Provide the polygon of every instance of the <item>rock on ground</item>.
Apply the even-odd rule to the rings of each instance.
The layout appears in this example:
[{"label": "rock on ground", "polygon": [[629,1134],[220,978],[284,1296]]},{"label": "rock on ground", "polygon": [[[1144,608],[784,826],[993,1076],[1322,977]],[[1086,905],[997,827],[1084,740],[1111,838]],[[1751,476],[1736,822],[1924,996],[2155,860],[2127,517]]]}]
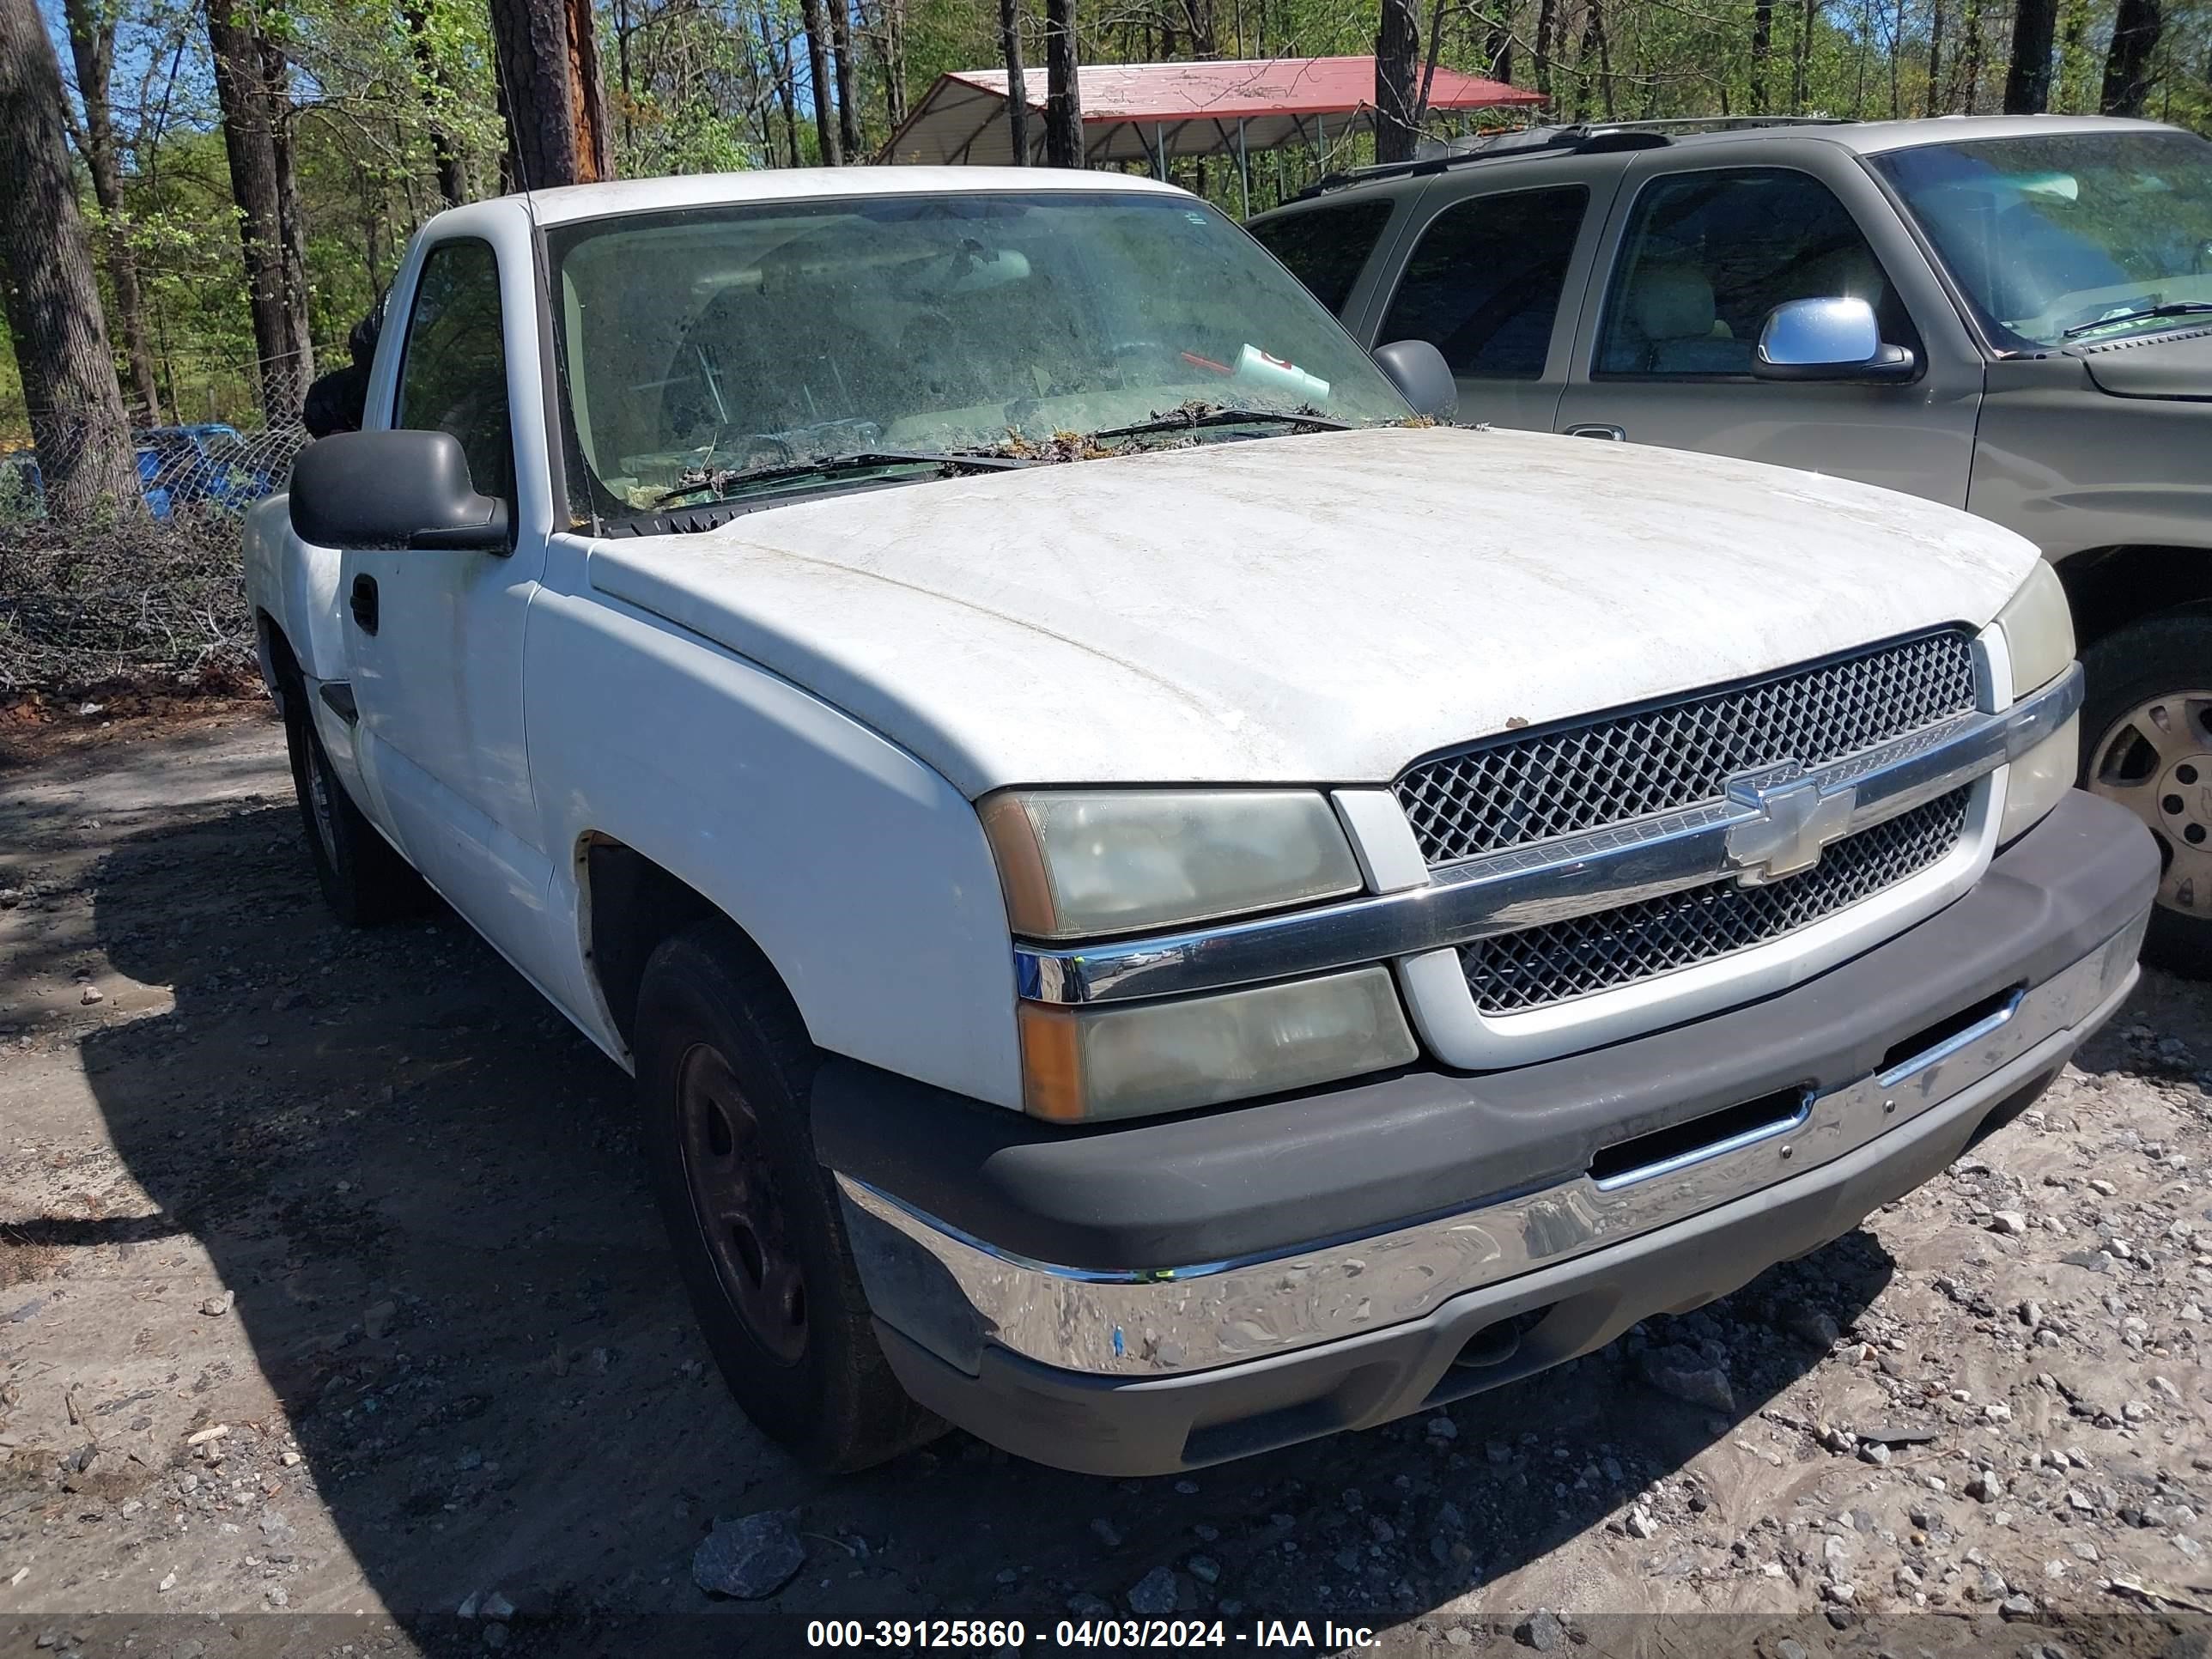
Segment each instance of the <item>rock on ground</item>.
[{"label": "rock on ground", "polygon": [[762,1511],[734,1520],[717,1520],[709,1536],[700,1543],[692,1560],[694,1582],[708,1594],[757,1601],[771,1595],[790,1581],[805,1564],[806,1549],[793,1528],[792,1516],[781,1511]]}]

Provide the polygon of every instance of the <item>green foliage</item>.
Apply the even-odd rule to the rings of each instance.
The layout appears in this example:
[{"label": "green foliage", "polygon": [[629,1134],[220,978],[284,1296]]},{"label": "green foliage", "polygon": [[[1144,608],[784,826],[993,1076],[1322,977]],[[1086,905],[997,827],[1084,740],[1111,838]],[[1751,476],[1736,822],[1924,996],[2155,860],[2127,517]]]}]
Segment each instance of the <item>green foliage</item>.
[{"label": "green foliage", "polygon": [[[1517,84],[1548,87],[1557,117],[1657,117],[1773,111],[1873,118],[1997,108],[2009,41],[2013,0],[1775,0],[1763,64],[1755,49],[1757,0],[1423,0],[1423,34],[1440,21],[1443,64],[1487,75],[1504,46]],[[465,196],[497,191],[502,143],[484,0],[240,0],[283,50],[290,69],[289,132],[297,175],[318,365],[343,363],[345,332],[392,278],[410,234],[441,206],[439,155],[453,156]],[[112,112],[125,169],[125,240],[141,273],[146,328],[169,418],[256,422],[256,378],[234,207],[212,89],[204,14],[191,0],[106,0],[118,28]],[[618,169],[627,176],[756,167],[818,159],[799,0],[596,0]],[[1115,9],[1081,7],[1085,62],[1366,52],[1373,49],[1375,0],[1137,0]],[[872,153],[891,131],[888,63],[902,65],[902,102],[911,108],[940,73],[1000,63],[995,0],[848,0],[858,125]],[[2168,0],[2148,114],[2204,131],[2212,128],[2212,0]],[[2089,111],[2099,101],[2115,0],[2061,0],[2053,108]],[[1325,157],[1307,148],[1255,158],[1249,204],[1260,210],[1329,171],[1370,160],[1371,144],[1336,137]],[[1173,176],[1233,213],[1244,201],[1232,163],[1178,161]],[[0,353],[0,443],[23,434],[22,401],[11,362]],[[1036,94],[1043,90],[1042,0],[1023,0],[1024,54]],[[1431,119],[1439,134],[1471,130],[1471,117]],[[95,238],[106,234],[86,188],[82,198]]]}]

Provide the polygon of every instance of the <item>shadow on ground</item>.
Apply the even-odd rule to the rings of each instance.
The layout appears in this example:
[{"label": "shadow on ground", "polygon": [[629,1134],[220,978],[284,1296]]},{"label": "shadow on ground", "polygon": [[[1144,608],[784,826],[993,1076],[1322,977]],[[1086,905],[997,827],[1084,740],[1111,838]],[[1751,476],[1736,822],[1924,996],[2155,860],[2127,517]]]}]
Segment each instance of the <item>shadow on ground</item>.
[{"label": "shadow on ground", "polygon": [[[27,1224],[54,1244],[196,1239],[212,1258],[319,1495],[368,1588],[425,1645],[483,1639],[453,1618],[465,1599],[494,1590],[515,1603],[517,1651],[599,1650],[635,1621],[709,1607],[689,1579],[690,1554],[715,1517],[795,1506],[810,1562],[772,1607],[859,1619],[977,1611],[1047,1624],[1071,1609],[1126,1612],[1127,1590],[1155,1566],[1172,1568],[1183,1610],[1250,1616],[1337,1612],[1395,1624],[1543,1558],[1681,1468],[1821,1358],[1820,1326],[1846,1329],[1887,1280],[1891,1261],[1863,1231],[1682,1320],[1666,1335],[1719,1356],[1735,1385],[1729,1412],[1669,1400],[1640,1383],[1628,1346],[1413,1421],[1211,1469],[1183,1481],[1112,1482],[1033,1468],[957,1435],[869,1475],[827,1482],[793,1466],[735,1412],[695,1335],[646,1190],[630,1123],[626,1079],[452,915],[363,935],[340,930],[317,900],[290,809],[263,805],[125,840],[94,875],[97,943],[122,975],[174,988],[174,1011],[94,1032],[82,1057],[113,1144],[161,1214],[132,1222],[52,1217]],[[1686,1508],[1733,1536],[1758,1518],[1692,1483]],[[1646,1546],[1650,1575],[1674,1572],[1663,1540]],[[259,1606],[259,1586],[241,1582],[238,1606]],[[721,1648],[739,1632],[712,1620]]]}]

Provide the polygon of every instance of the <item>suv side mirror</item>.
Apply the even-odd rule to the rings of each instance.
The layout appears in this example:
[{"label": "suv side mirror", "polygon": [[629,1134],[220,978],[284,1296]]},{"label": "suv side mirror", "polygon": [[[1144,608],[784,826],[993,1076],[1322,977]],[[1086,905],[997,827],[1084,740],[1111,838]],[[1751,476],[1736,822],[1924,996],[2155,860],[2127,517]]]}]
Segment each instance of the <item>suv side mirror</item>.
[{"label": "suv side mirror", "polygon": [[1849,296],[1793,300],[1773,308],[1762,328],[1753,366],[1755,378],[1786,381],[1899,381],[1911,379],[1918,367],[1911,349],[1882,343],[1875,311],[1866,301]]},{"label": "suv side mirror", "polygon": [[1376,347],[1371,354],[1375,362],[1417,414],[1440,422],[1450,422],[1457,416],[1459,398],[1455,380],[1441,351],[1432,343],[1418,339],[1407,339]]},{"label": "suv side mirror", "polygon": [[509,512],[505,502],[476,492],[465,453],[455,436],[444,431],[385,430],[336,434],[311,442],[296,458],[289,486],[289,507],[294,531],[307,544],[346,550],[404,549],[509,551]]}]

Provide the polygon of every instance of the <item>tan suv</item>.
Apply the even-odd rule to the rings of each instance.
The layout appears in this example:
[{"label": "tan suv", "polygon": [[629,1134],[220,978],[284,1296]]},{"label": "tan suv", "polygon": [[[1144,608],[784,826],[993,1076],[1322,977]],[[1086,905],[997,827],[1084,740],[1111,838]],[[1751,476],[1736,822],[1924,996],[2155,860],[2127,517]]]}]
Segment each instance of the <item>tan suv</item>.
[{"label": "tan suv", "polygon": [[1252,222],[1249,228],[1365,343],[1425,337],[1443,349],[1457,379],[1462,421],[1702,450],[1859,478],[1966,508],[2030,536],[2057,567],[2074,605],[2090,683],[2081,725],[2084,786],[2129,805],[2153,829],[2166,863],[2146,956],[2177,973],[2212,977],[2212,143],[2155,123],[2087,118],[1953,118],[1897,123],[1661,123],[1538,130],[1408,166],[1370,169]]}]

